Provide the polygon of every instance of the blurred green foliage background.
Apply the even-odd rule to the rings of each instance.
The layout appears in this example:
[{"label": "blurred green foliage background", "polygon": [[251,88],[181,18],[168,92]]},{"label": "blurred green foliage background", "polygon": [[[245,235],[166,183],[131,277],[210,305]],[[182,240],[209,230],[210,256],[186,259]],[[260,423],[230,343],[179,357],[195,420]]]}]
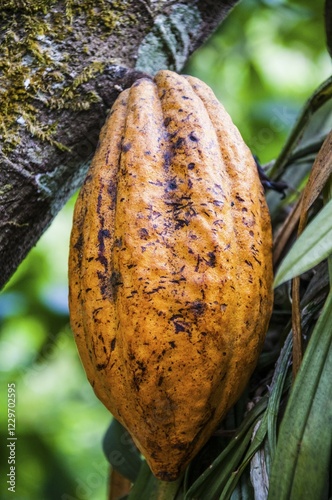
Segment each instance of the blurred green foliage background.
[{"label": "blurred green foliage background", "polygon": [[[17,478],[15,499],[82,500],[88,499],[101,500],[106,498],[108,466],[101,450],[101,442],[111,417],[94,395],[81,366],[69,326],[67,300],[67,258],[74,197],[67,204],[17,271],[0,296],[0,408],[6,408],[8,383],[16,382],[17,400]],[[234,120],[254,154],[264,163],[276,157],[300,109],[317,86],[331,74],[330,60],[326,50],[323,15],[324,1],[243,0],[232,12],[215,34],[191,58],[184,71],[200,78],[211,86]],[[1,458],[1,498],[12,498],[3,479],[8,468],[6,451]],[[0,443],[4,450],[7,436],[7,411],[0,411]]]}]

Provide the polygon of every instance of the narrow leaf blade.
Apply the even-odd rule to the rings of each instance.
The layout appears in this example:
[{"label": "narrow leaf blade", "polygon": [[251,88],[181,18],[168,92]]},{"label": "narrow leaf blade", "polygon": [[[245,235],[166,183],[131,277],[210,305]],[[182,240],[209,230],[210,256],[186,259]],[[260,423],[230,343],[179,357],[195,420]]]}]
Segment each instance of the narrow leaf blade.
[{"label": "narrow leaf blade", "polygon": [[274,285],[276,287],[285,282],[305,272],[313,267],[329,256],[332,252],[332,201],[330,201],[311,222],[304,231],[295,243],[281,264],[276,275]]}]

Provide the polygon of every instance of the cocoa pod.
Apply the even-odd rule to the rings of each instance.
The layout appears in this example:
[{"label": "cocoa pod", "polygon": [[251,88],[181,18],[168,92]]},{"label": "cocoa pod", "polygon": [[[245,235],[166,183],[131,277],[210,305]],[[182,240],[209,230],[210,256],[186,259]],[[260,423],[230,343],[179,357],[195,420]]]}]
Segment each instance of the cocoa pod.
[{"label": "cocoa pod", "polygon": [[157,72],[154,80],[140,79],[118,97],[102,130],[98,147],[75,207],[69,262],[71,324],[87,376],[99,399],[128,430],[156,476],[163,480],[175,480],[211,435],[220,421],[240,396],[254,369],[264,340],[272,308],[272,243],[270,217],[254,159],[227,113],[208,86],[196,78],[165,71]]}]

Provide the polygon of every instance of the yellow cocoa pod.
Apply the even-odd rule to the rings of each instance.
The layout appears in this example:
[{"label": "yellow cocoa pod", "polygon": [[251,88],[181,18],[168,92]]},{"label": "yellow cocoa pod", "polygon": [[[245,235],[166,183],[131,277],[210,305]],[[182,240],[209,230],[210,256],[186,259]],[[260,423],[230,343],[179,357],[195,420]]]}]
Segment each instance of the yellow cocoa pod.
[{"label": "yellow cocoa pod", "polygon": [[98,398],[128,430],[156,476],[163,480],[175,480],[211,435],[222,418],[240,396],[257,362],[269,321],[272,305],[271,225],[266,202],[253,157],[230,118],[209,87],[196,78],[161,70],[153,79],[140,79],[118,97],[102,130],[99,144],[75,208],[69,264],[71,324],[85,370]]}]

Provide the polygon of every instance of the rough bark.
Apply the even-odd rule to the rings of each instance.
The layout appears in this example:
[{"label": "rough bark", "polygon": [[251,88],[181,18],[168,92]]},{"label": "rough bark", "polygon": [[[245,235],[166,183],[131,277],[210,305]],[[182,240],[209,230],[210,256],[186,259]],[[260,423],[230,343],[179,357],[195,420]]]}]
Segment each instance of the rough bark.
[{"label": "rough bark", "polygon": [[180,71],[189,56],[211,33],[224,18],[237,0],[184,0],[180,2],[167,0],[124,0],[120,1],[98,0],[4,0],[0,6],[0,249],[2,258],[1,287],[5,283],[69,197],[82,183],[98,139],[99,132],[108,110],[121,90],[129,86],[144,73],[152,74],[163,67]]}]

